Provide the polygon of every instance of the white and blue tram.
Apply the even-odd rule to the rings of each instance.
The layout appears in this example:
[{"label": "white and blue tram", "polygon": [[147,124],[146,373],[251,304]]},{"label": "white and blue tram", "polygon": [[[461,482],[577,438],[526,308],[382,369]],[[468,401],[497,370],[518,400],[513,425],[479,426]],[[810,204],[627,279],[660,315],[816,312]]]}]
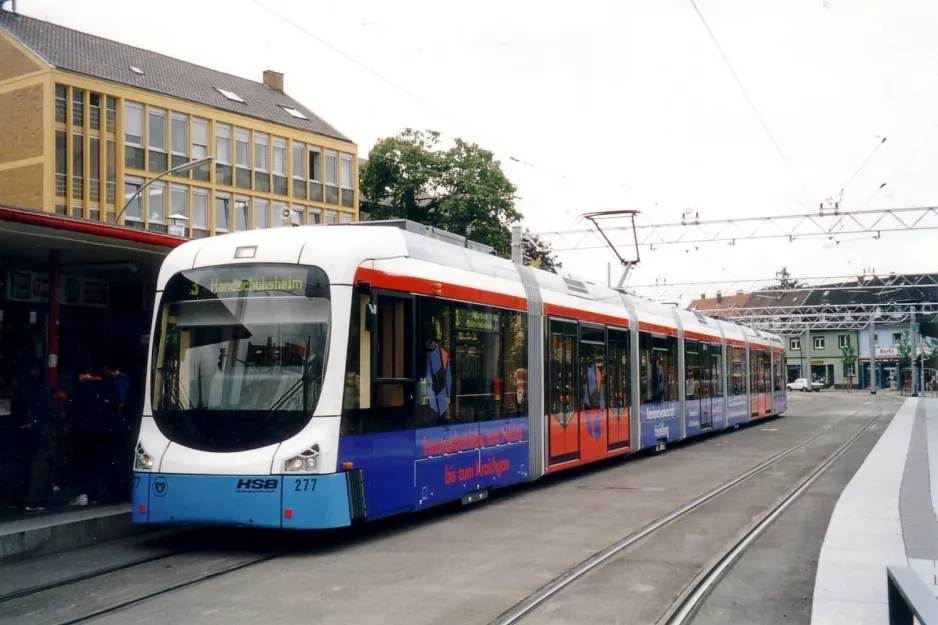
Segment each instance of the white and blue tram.
[{"label": "white and blue tram", "polygon": [[655,304],[564,275],[522,266],[481,251],[468,242],[404,221],[251,231],[187,242],[167,255],[159,275],[144,412],[134,462],[133,521],[154,524],[214,524],[299,529],[337,528],[455,500],[472,501],[486,497],[489,490],[594,461],[666,444],[785,412],[784,351],[779,338],[696,313]]}]

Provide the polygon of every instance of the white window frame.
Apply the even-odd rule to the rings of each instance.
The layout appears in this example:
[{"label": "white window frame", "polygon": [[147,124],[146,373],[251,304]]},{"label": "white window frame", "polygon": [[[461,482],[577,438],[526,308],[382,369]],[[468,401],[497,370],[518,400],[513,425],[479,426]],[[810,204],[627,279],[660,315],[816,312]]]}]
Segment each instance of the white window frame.
[{"label": "white window frame", "polygon": [[273,211],[273,221],[276,227],[287,227],[291,225],[290,221],[285,220],[283,214],[284,210],[289,210],[289,205],[284,202],[275,201],[272,203]]},{"label": "white window frame", "polygon": [[[235,163],[238,168],[251,169],[251,139],[249,130],[241,128],[236,128],[235,133]],[[244,159],[242,159],[241,148],[242,144],[244,147]]]},{"label": "white window frame", "polygon": [[340,224],[349,224],[353,223],[354,215],[348,212],[342,212],[340,215]]},{"label": "white window frame", "polygon": [[[168,222],[166,213],[167,189],[165,183],[160,180],[151,184],[148,188],[146,193],[147,199],[146,208],[148,219],[148,223],[154,223],[164,225]],[[150,207],[152,197],[158,195],[162,197],[162,215],[154,218]]]},{"label": "white window frame", "polygon": [[[209,121],[205,119],[192,117],[192,158],[197,159],[208,157],[209,153],[211,142]],[[204,137],[201,137],[202,134],[201,129],[204,129]]]},{"label": "white window frame", "polygon": [[[339,175],[341,188],[349,190],[353,189],[352,181],[354,176],[353,173],[353,162],[352,155],[344,153],[341,153],[340,170]],[[345,171],[346,163],[348,167],[348,180],[346,180]]]},{"label": "white window frame", "polygon": [[[261,198],[255,197],[253,200],[253,222],[252,227],[255,229],[262,229],[270,227],[270,214],[269,210],[270,204],[266,198]],[[258,225],[257,217],[258,213],[264,214],[263,225]]]},{"label": "white window frame", "polygon": [[[215,212],[215,233],[226,233],[231,232],[231,220],[232,216],[231,212],[232,204],[232,199],[230,194],[226,192],[215,192],[215,205],[212,207]],[[227,212],[226,216],[227,226],[226,228],[220,228],[218,224],[218,200],[227,200]]]},{"label": "white window frame", "polygon": [[[293,142],[291,148],[293,151],[293,167],[292,178],[299,180],[306,180],[306,170],[308,166],[307,145],[301,142]],[[299,175],[297,175],[297,165],[299,165],[300,171]],[[297,158],[298,154],[299,151],[299,158]]]},{"label": "white window frame", "polygon": [[[142,104],[130,101],[125,101],[124,106],[124,112],[125,124],[124,122],[125,145],[128,145],[140,148],[144,148],[144,125],[145,121],[144,107]],[[139,136],[139,141],[137,142],[128,139],[128,135]],[[139,130],[139,135],[129,132],[134,129]]]},{"label": "white window frame", "polygon": [[[260,133],[254,132],[254,170],[262,172],[269,173],[269,136],[265,133]],[[258,157],[259,153],[263,155],[263,164]],[[263,151],[258,149],[263,147]]]},{"label": "white window frame", "polygon": [[280,107],[287,113],[293,117],[299,119],[307,120],[308,118],[300,111],[293,107],[286,105],[281,104]]},{"label": "white window frame", "polygon": [[[338,172],[339,165],[338,152],[334,150],[327,150],[325,152],[325,183],[327,186],[338,187],[338,183],[339,171]],[[329,164],[330,158],[334,161],[335,165],[332,170],[334,179],[331,183],[329,180],[330,169]]]},{"label": "white window frame", "polygon": [[[136,196],[135,202],[140,212],[139,216],[133,215],[130,211],[132,205],[128,205],[127,209],[124,213],[123,219],[126,221],[141,223],[143,222],[146,208],[144,202],[143,193]],[[131,185],[137,188],[133,191],[138,193],[145,183],[144,179],[131,176],[127,176],[124,180],[124,186],[123,203],[127,202],[129,198],[126,196],[130,195],[127,191],[127,186]]]},{"label": "white window frame", "polygon": [[319,167],[317,167],[315,172],[311,170],[312,168],[307,167],[309,170],[309,181],[322,184],[322,180],[321,178],[324,160],[323,159],[323,150],[319,146],[309,145],[309,151],[319,154]]},{"label": "white window frame", "polygon": [[[216,123],[215,128],[215,162],[219,164],[231,166],[231,161],[230,155],[231,151],[231,125]],[[226,153],[223,157],[219,148],[219,140],[227,140],[227,146]]]},{"label": "white window frame", "polygon": [[[286,139],[281,137],[274,137],[273,139],[271,155],[272,159],[271,165],[272,167],[272,173],[277,176],[286,177],[287,159],[288,161],[287,143]],[[281,154],[281,166],[278,170],[277,161],[278,150]]]},{"label": "white window frame", "polygon": [[[208,231],[210,228],[210,221],[211,215],[210,211],[214,209],[210,202],[210,194],[208,189],[197,187],[192,187],[192,199],[191,204],[193,229]],[[204,224],[200,224],[196,212],[196,198],[204,198],[205,216]]]},{"label": "white window frame", "polygon": [[843,349],[847,345],[849,344],[849,335],[840,335],[839,334],[838,339],[839,348]]},{"label": "white window frame", "polygon": [[[171,120],[171,153],[175,155],[188,156],[189,146],[189,119],[187,115],[176,113],[172,113]],[[185,131],[183,140],[184,146],[184,151],[181,152],[175,149],[175,145],[177,138],[177,134],[174,122],[183,122]]]},{"label": "white window frame", "polygon": [[[250,220],[251,218],[251,197],[244,195],[236,195],[234,199],[234,216],[235,218],[234,229],[238,231],[251,230],[253,225]],[[239,211],[240,213],[239,204],[244,211],[242,216],[244,221],[243,225],[238,224]]]},{"label": "white window frame", "polygon": [[[166,111],[167,110],[153,107],[148,107],[147,112],[148,135],[147,139],[148,149],[163,153],[167,152],[166,140],[167,136]],[[157,118],[161,120],[162,124],[162,147],[154,145],[154,133],[152,127],[152,118]]]},{"label": "white window frame", "polygon": [[789,349],[791,351],[800,351],[801,349],[800,338],[790,338]]},{"label": "white window frame", "polygon": [[[176,214],[180,214],[188,217],[190,216],[189,207],[189,188],[185,185],[174,184],[170,184],[170,198],[169,211],[170,217]],[[184,198],[183,209],[178,212],[175,201],[178,196]]]},{"label": "white window frame", "polygon": [[813,337],[814,349],[817,350],[822,350],[826,348],[826,342],[825,337],[821,336],[817,337]]},{"label": "white window frame", "polygon": [[904,332],[892,332],[892,340],[893,346],[896,346],[902,342],[904,337]]},{"label": "white window frame", "polygon": [[338,224],[338,215],[337,211],[333,210],[327,210],[325,216],[325,224]]}]

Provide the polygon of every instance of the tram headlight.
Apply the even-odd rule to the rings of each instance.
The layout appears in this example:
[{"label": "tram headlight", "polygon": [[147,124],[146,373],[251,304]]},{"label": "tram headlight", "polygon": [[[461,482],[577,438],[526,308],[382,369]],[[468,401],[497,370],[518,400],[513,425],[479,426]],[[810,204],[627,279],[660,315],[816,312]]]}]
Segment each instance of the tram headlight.
[{"label": "tram headlight", "polygon": [[141,443],[139,441],[135,451],[134,470],[143,471],[151,471],[154,464],[154,458],[147,454]]},{"label": "tram headlight", "polygon": [[314,444],[310,448],[295,456],[288,459],[284,462],[284,472],[318,472],[319,468],[320,450],[318,444]]}]

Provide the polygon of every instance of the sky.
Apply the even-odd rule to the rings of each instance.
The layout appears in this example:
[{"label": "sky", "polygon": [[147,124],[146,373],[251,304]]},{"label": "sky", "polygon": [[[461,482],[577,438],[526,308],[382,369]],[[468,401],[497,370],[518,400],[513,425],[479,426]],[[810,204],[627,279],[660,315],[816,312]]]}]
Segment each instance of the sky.
[{"label": "sky", "polygon": [[[700,16],[690,0],[582,0],[576,3],[479,0],[469,3],[417,0],[333,2],[314,0],[162,0],[17,0],[22,13],[260,81],[264,68],[284,72],[286,91],[352,138],[365,158],[375,142],[409,127],[439,130],[445,138],[461,137],[493,151],[518,189],[518,207],[532,232],[563,231],[584,227],[580,214],[597,210],[636,209],[646,223],[675,223],[688,208],[705,220],[814,213],[826,198],[840,199],[844,210],[938,205],[938,61],[938,3],[921,0],[695,0]],[[857,275],[873,267],[878,274],[938,271],[938,229],[858,238],[760,241],[646,248],[629,284],[771,278],[784,265],[794,277]],[[565,269],[602,284],[614,255],[606,249],[560,252]],[[549,238],[556,248],[570,247],[564,240]],[[582,245],[593,247],[597,240],[588,235]]]}]

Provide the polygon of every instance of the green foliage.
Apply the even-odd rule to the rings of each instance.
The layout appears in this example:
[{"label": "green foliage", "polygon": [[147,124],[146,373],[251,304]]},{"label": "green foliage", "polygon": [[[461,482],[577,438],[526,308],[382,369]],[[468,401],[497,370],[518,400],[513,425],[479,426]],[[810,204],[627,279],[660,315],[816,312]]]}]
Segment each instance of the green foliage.
[{"label": "green foliage", "polygon": [[909,332],[904,332],[901,340],[897,346],[899,363],[902,368],[908,368],[911,364],[912,350]]},{"label": "green foliage", "polygon": [[529,265],[553,271],[561,268],[562,264],[553,253],[549,245],[537,236],[526,230],[523,236],[522,243],[522,250],[523,256],[529,259]]},{"label": "green foliage", "polygon": [[516,187],[506,178],[492,152],[458,138],[450,149],[441,149],[439,132],[407,129],[396,136],[383,139],[376,144],[360,172],[360,193],[367,199],[365,208],[373,220],[402,218],[437,227],[493,247],[504,257],[510,253],[510,224],[521,220],[521,215],[514,207]]},{"label": "green foliage", "polygon": [[842,354],[843,370],[845,377],[851,374],[856,363],[857,357],[856,352],[851,342],[849,342],[849,334],[848,336],[848,341],[845,346],[841,348]]}]

